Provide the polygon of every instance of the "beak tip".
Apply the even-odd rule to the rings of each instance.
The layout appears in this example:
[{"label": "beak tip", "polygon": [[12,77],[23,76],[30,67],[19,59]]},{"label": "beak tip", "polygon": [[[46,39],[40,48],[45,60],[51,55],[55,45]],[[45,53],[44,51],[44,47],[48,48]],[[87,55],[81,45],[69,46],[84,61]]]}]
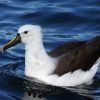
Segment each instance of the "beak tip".
[{"label": "beak tip", "polygon": [[4,52],[3,48],[4,47],[0,48],[0,52],[3,53]]}]

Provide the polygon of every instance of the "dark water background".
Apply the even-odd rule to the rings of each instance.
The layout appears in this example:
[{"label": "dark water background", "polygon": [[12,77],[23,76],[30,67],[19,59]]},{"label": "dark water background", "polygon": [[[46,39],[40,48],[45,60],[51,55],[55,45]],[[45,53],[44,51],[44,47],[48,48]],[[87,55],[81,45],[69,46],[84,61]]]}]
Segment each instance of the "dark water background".
[{"label": "dark water background", "polygon": [[[67,41],[78,40],[88,40],[98,35],[100,35],[100,0],[0,0],[0,46],[1,46],[6,43],[13,38],[16,34],[19,27],[24,24],[37,24],[42,26],[43,28],[43,34],[44,38],[43,39],[46,50],[48,51],[57,46]],[[94,82],[89,85],[90,84],[71,88],[69,88],[62,90],[62,88],[47,86],[44,84],[42,84],[38,81],[32,81],[30,85],[30,83],[31,79],[26,78],[24,79],[22,75],[24,70],[24,45],[20,44],[8,50],[3,54],[0,54],[0,100],[89,100],[79,95],[83,95],[88,96],[95,100],[100,100],[100,66],[97,73],[95,76],[94,81]],[[32,88],[31,92],[39,91],[39,93],[44,94],[43,98],[34,98],[33,99],[34,95],[33,93],[33,97],[27,95],[27,91],[30,91],[31,87]],[[66,90],[68,89],[72,91],[72,92]],[[48,90],[49,92],[50,93],[46,94]],[[35,91],[34,89],[35,86]],[[26,92],[23,91],[25,90]]]}]

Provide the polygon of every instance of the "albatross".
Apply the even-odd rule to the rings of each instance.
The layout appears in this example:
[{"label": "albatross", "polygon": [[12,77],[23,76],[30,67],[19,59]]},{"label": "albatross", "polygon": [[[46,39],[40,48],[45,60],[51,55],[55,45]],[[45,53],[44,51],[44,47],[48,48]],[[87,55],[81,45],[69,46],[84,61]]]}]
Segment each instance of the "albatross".
[{"label": "albatross", "polygon": [[97,71],[98,67],[100,64],[100,36],[98,36],[88,41],[76,41],[68,42],[59,46],[51,51],[47,53],[44,48],[42,40],[42,29],[40,26],[36,25],[22,25],[18,30],[17,36],[2,47],[0,50],[2,52],[15,45],[19,43],[24,43],[25,45],[25,75],[30,77],[34,77],[39,79],[48,84],[54,85],[57,86],[74,86],[84,84],[88,82],[93,78]]}]

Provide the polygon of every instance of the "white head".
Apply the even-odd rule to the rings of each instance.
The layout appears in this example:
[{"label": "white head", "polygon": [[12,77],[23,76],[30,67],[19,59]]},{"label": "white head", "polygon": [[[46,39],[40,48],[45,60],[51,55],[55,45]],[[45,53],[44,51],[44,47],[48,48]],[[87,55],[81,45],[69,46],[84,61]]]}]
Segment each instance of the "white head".
[{"label": "white head", "polygon": [[36,25],[25,25],[21,26],[18,30],[19,35],[20,33],[21,38],[21,42],[24,43],[29,43],[36,40],[37,39],[41,38],[42,34],[41,35],[42,31],[42,30],[40,26]]},{"label": "white head", "polygon": [[18,30],[18,33],[16,37],[11,40],[11,41],[4,45],[2,49],[3,49],[3,51],[21,42],[26,44],[35,43],[36,45],[36,42],[40,42],[42,39],[42,30],[40,26],[36,25],[25,25],[21,26]]}]

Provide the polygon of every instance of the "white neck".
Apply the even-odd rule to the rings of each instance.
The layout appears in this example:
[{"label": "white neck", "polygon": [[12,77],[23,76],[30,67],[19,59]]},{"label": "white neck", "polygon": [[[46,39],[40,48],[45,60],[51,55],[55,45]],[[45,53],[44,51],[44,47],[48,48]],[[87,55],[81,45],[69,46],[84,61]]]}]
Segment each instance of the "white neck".
[{"label": "white neck", "polygon": [[32,40],[30,43],[26,44],[25,48],[26,50],[26,52],[31,53],[31,55],[35,57],[36,59],[40,59],[42,55],[42,58],[44,56],[48,56],[49,57],[46,52],[43,45],[42,40],[43,39],[34,39],[36,40]]},{"label": "white neck", "polygon": [[27,76],[36,77],[40,77],[41,75],[45,75],[49,74],[54,70],[55,66],[55,62],[53,58],[49,57],[44,48],[42,41],[42,39],[38,40],[40,39],[38,39],[34,40],[32,43],[32,41],[28,44],[25,46],[26,51],[25,58],[25,73]]}]

